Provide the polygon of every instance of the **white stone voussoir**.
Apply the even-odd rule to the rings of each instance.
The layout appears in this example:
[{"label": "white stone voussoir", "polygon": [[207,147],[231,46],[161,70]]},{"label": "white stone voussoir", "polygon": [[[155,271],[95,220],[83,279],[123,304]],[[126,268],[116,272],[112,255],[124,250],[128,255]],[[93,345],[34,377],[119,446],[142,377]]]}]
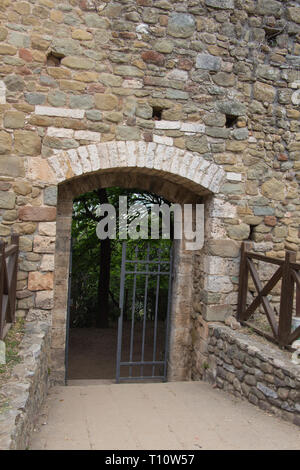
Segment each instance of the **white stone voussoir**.
[{"label": "white stone voussoir", "polygon": [[[168,179],[180,183],[180,179],[190,180],[195,189],[195,184],[201,186],[201,194],[204,188],[213,193],[218,193],[224,178],[226,178],[226,174],[222,168],[204,158],[196,153],[187,151],[161,143],[140,141],[110,141],[103,143],[95,143],[66,151],[53,151],[53,155],[46,160],[53,171],[58,183],[63,182],[70,178],[106,169],[123,168],[146,168],[149,175],[149,170],[157,171],[169,174]],[[56,128],[51,128],[51,133],[55,134]]]}]

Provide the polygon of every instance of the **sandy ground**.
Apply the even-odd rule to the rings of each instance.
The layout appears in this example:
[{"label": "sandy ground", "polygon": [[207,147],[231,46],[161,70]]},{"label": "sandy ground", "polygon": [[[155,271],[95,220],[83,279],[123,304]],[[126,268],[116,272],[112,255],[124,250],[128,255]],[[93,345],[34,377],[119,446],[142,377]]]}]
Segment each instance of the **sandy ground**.
[{"label": "sandy ground", "polygon": [[238,399],[203,382],[172,382],[153,384],[112,384],[69,386],[52,388],[41,413],[29,449],[49,449],[58,450],[62,449],[137,450],[157,450],[242,449],[300,449],[300,428],[269,415],[247,402]]},{"label": "sandy ground", "polygon": [[[105,329],[89,328],[71,328],[69,335],[69,343],[68,380],[79,379],[114,379],[116,375],[117,333],[117,324],[112,328]],[[148,321],[146,327],[144,357],[145,360],[153,360],[153,350],[154,328],[153,322]],[[142,322],[135,323],[134,336],[134,343],[133,360],[140,361],[142,350]],[[129,361],[131,323],[125,321],[123,329],[122,354],[122,361]],[[163,357],[164,343],[164,326],[161,322],[158,326],[156,357],[159,361]],[[134,367],[132,371],[133,376],[140,375],[140,367]],[[152,368],[145,367],[143,371],[144,375],[152,373]],[[122,375],[128,375],[129,371],[128,367],[122,367]],[[154,372],[158,375],[159,369]]]}]

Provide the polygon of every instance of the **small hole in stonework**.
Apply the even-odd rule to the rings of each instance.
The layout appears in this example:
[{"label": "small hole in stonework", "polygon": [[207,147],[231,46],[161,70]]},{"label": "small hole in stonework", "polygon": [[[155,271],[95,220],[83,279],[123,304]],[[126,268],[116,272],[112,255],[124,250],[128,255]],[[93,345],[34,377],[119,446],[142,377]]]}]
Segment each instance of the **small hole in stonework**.
[{"label": "small hole in stonework", "polygon": [[65,56],[61,54],[56,53],[52,51],[48,53],[47,58],[47,66],[53,66],[57,67],[60,66],[61,62],[61,61]]},{"label": "small hole in stonework", "polygon": [[162,113],[163,109],[159,107],[153,107],[152,119],[153,118],[155,120],[161,120],[162,118]]},{"label": "small hole in stonework", "polygon": [[265,32],[265,36],[267,44],[271,47],[275,47],[277,45],[277,41],[276,37],[284,31],[277,28],[267,27],[267,26],[264,28]]},{"label": "small hole in stonework", "polygon": [[254,239],[254,230],[256,226],[257,225],[250,225],[250,231],[248,239],[253,241]]},{"label": "small hole in stonework", "polygon": [[238,118],[237,116],[233,116],[233,115],[226,114],[226,122],[225,124],[227,128],[231,128],[235,126],[237,122]]}]

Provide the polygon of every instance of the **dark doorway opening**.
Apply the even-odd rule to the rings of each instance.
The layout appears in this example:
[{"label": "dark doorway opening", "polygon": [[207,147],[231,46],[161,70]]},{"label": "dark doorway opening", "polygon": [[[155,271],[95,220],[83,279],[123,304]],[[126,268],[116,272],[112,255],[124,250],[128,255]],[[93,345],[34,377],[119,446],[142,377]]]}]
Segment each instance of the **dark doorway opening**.
[{"label": "dark doorway opening", "polygon": [[[144,221],[146,218],[150,236],[150,211],[153,204],[171,204],[156,194],[133,189],[114,188],[100,189],[82,195],[74,200],[72,227],[72,270],[70,277],[66,358],[67,380],[114,380],[116,376],[118,321],[120,314],[119,303],[123,241],[120,237],[120,215],[119,196],[126,196],[128,211],[126,222],[127,227],[137,217],[136,206],[142,204],[145,208]],[[163,357],[166,346],[165,340],[167,324],[165,315],[168,296],[168,282],[160,279],[159,301],[156,301],[157,288],[154,280],[148,278],[147,296],[145,305],[145,295],[146,275],[134,283],[134,275],[128,276],[123,291],[122,361],[132,358],[136,361],[153,359],[153,341],[156,333],[156,360]],[[149,245],[152,255],[162,250],[165,257],[170,255],[173,222],[171,218],[171,239],[141,240],[127,240],[128,252],[133,252],[138,245],[139,256],[146,258]],[[110,204],[116,209],[116,238],[101,240],[97,237],[96,229],[99,222],[107,220],[108,212],[100,213],[99,208],[104,204]],[[132,375],[138,377],[142,371],[140,365],[131,368]],[[143,367],[143,373],[152,370],[152,366]],[[146,313],[147,326],[144,330],[144,317],[142,311]],[[134,321],[135,329],[132,341],[132,325]],[[155,326],[155,310],[157,310],[157,321]],[[139,226],[137,232],[143,229]]]}]

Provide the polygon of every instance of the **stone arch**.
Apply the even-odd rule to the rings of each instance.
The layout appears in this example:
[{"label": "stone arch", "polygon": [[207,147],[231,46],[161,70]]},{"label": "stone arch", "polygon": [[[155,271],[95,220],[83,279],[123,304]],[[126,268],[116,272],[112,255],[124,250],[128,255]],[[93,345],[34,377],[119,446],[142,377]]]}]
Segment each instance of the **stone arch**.
[{"label": "stone arch", "polygon": [[39,159],[34,158],[28,159],[28,175],[33,179],[44,179],[48,182],[55,183],[61,183],[88,174],[99,172],[107,172],[118,169],[133,170],[138,169],[141,174],[160,174],[170,181],[176,183],[180,181],[180,185],[198,194],[218,193],[220,189],[225,173],[221,167],[207,160],[198,154],[162,144],[140,141],[113,141],[105,143],[92,144],[65,151],[54,151],[54,154],[46,159]]},{"label": "stone arch", "polygon": [[[211,221],[215,208],[215,194],[219,193],[225,174],[224,169],[196,154],[161,144],[131,141],[113,141],[105,143],[93,144],[66,151],[56,151],[47,158],[33,159],[28,161],[28,174],[45,185],[58,187],[56,230],[54,301],[52,312],[52,381],[58,383],[64,382],[65,364],[66,321],[71,222],[73,200],[75,196],[99,187],[122,186],[150,190],[166,197],[171,201],[181,203],[202,200],[206,200],[206,213]],[[170,348],[170,379],[184,380],[190,377],[188,369],[191,347],[190,324],[194,304],[193,289],[195,252],[187,252],[184,247],[184,241],[178,241],[176,249],[176,271],[174,283]],[[198,258],[197,269],[204,273],[204,260]],[[211,227],[206,230],[206,239],[210,237]]]}]

